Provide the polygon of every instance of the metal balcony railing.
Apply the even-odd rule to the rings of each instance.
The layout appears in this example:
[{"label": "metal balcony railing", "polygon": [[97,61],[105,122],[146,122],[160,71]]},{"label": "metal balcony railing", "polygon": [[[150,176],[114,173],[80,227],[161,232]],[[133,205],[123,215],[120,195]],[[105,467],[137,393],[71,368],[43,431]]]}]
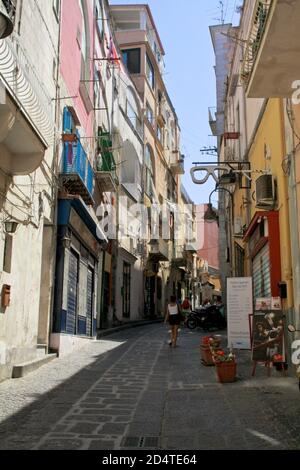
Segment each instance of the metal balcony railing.
[{"label": "metal balcony railing", "polygon": [[62,174],[64,177],[64,184],[70,193],[82,196],[85,202],[89,203],[92,201],[92,197],[94,186],[94,172],[86,153],[78,139],[77,142],[65,142],[64,144],[62,170]]},{"label": "metal balcony railing", "polygon": [[257,0],[253,11],[253,15],[251,24],[250,33],[246,44],[243,61],[241,79],[248,85],[250,80],[252,71],[259,51],[265,30],[270,10],[272,4],[272,0]]}]

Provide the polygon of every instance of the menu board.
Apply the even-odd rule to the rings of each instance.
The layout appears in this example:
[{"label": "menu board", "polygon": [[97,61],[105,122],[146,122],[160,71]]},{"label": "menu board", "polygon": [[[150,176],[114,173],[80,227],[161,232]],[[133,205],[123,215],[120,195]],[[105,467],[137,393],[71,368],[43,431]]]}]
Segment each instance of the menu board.
[{"label": "menu board", "polygon": [[245,277],[241,278],[227,278],[227,312],[228,334],[228,346],[238,349],[251,349],[249,319],[249,315],[253,315],[253,294],[252,277]]}]

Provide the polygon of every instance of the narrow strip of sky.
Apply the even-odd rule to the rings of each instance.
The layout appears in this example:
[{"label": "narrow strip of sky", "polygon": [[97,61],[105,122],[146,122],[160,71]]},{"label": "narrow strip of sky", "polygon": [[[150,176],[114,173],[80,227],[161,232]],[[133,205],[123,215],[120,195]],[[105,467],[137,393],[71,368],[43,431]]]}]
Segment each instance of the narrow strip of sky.
[{"label": "narrow strip of sky", "polygon": [[202,160],[213,161],[215,156],[202,156],[199,149],[216,145],[215,138],[212,137],[208,121],[208,108],[216,105],[216,86],[214,69],[215,59],[209,29],[210,25],[219,24],[223,21],[236,24],[239,18],[235,11],[241,0],[151,0],[146,1],[132,0],[110,0],[110,4],[148,4],[151,10],[166,53],[165,61],[166,67],[164,78],[168,91],[178,116],[181,129],[181,151],[186,156],[185,163],[186,173],[183,178],[183,183],[191,198],[197,203],[208,203],[209,194],[214,188],[213,181],[203,186],[194,185],[190,176],[190,170],[193,162]]}]

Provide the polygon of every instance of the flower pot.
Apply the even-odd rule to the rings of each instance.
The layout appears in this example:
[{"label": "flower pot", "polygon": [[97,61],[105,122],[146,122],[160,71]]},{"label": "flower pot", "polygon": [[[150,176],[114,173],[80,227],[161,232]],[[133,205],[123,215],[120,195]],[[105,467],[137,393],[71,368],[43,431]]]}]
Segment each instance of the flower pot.
[{"label": "flower pot", "polygon": [[235,381],[236,379],[236,363],[237,362],[234,361],[230,362],[216,362],[215,364],[219,382],[224,383],[230,383]]},{"label": "flower pot", "polygon": [[201,344],[200,347],[201,359],[203,363],[204,364],[208,366],[209,365],[214,365],[214,363],[210,346]]}]

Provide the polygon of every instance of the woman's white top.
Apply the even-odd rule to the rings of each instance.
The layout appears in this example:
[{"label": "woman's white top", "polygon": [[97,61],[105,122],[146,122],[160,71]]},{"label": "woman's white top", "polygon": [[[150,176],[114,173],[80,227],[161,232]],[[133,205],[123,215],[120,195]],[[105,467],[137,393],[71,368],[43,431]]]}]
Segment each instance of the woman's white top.
[{"label": "woman's white top", "polygon": [[176,305],[173,306],[169,304],[168,307],[169,315],[175,315],[179,313],[178,310],[178,306]]}]

